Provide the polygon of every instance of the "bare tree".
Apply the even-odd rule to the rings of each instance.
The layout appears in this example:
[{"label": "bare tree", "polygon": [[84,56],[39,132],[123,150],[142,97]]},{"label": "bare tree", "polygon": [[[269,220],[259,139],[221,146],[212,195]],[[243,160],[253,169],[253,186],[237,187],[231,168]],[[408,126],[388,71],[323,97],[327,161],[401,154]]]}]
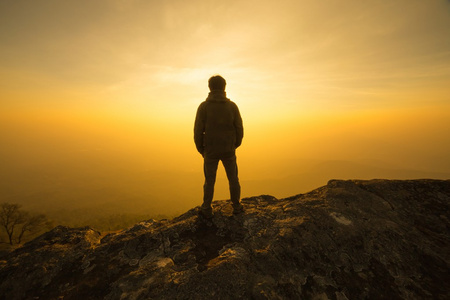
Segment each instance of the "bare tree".
[{"label": "bare tree", "polygon": [[35,215],[31,215],[28,213],[26,213],[25,222],[21,225],[18,236],[16,240],[20,244],[24,236],[27,232],[32,233],[38,232],[41,228],[47,225],[48,221],[45,215],[41,214]]},{"label": "bare tree", "polygon": [[18,225],[25,221],[25,216],[20,209],[20,205],[16,204],[6,203],[2,203],[0,207],[0,224],[5,230],[8,236],[9,242],[12,246],[13,242],[13,237],[14,231]]},{"label": "bare tree", "polygon": [[0,227],[4,228],[9,240],[9,244],[13,245],[15,232],[17,236],[16,240],[18,244],[21,242],[27,232],[32,233],[39,231],[42,227],[48,223],[46,216],[41,214],[39,215],[32,215],[25,211],[21,210],[21,206],[19,204],[3,203],[0,206]]}]

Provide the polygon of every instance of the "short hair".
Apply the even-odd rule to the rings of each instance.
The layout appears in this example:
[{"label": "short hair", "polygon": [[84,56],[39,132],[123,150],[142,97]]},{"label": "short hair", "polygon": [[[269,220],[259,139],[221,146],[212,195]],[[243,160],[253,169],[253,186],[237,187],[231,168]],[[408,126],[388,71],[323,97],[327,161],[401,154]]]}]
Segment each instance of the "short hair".
[{"label": "short hair", "polygon": [[226,82],[224,78],[219,75],[216,75],[209,78],[208,82],[208,86],[211,91],[214,90],[220,90],[224,91],[225,90]]}]

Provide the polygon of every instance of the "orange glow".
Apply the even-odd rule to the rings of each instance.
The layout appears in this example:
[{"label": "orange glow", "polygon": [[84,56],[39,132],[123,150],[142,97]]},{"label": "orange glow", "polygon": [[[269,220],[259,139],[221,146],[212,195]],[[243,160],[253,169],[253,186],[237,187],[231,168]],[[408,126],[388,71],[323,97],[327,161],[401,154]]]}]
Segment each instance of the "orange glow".
[{"label": "orange glow", "polygon": [[[393,2],[367,1],[284,1],[276,4],[272,1],[123,1],[51,1],[25,2],[20,0],[0,2],[0,57],[0,160],[5,199],[20,202],[25,194],[30,197],[44,192],[30,183],[23,175],[38,170],[40,175],[68,178],[62,184],[74,187],[88,180],[94,189],[118,187],[117,196],[140,205],[168,211],[187,209],[200,203],[202,179],[202,158],[196,153],[193,141],[193,123],[197,106],[208,96],[207,81],[211,75],[220,74],[227,80],[227,95],[239,106],[244,122],[244,141],[237,154],[244,196],[266,193],[281,197],[303,192],[322,184],[332,177],[389,178],[431,177],[450,178],[450,88],[450,32],[449,3],[445,1],[402,0]],[[228,198],[224,173],[220,170],[216,198]],[[87,192],[80,197],[94,197]]]}]

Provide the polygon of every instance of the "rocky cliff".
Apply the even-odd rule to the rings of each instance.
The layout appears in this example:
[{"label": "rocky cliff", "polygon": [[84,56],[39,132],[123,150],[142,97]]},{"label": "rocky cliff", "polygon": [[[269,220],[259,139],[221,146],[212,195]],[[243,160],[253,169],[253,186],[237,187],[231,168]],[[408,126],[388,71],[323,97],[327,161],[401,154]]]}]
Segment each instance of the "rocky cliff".
[{"label": "rocky cliff", "polygon": [[0,299],[294,299],[450,299],[450,241],[449,226],[450,180],[416,180],[398,181],[382,180],[360,181],[340,181],[332,180],[325,186],[308,193],[279,200],[270,196],[260,196],[243,199],[245,214],[233,216],[230,203],[226,201],[214,201],[214,218],[210,221],[197,217],[198,207],[172,220],[145,221],[121,232],[104,236],[90,228],[77,228],[57,227],[2,258],[0,264]]}]

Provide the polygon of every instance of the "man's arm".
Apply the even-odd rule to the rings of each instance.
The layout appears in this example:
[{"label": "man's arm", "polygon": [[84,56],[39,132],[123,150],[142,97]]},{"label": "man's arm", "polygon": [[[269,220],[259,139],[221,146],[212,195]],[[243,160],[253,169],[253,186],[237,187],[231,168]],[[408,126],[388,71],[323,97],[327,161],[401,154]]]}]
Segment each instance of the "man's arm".
[{"label": "man's arm", "polygon": [[195,120],[194,129],[194,141],[197,149],[199,153],[203,155],[204,153],[204,143],[203,141],[204,137],[205,125],[205,115],[204,106],[202,103],[198,108]]},{"label": "man's arm", "polygon": [[235,106],[235,112],[234,125],[236,132],[236,142],[235,147],[237,148],[241,145],[243,137],[243,122],[238,108],[236,104]]}]

